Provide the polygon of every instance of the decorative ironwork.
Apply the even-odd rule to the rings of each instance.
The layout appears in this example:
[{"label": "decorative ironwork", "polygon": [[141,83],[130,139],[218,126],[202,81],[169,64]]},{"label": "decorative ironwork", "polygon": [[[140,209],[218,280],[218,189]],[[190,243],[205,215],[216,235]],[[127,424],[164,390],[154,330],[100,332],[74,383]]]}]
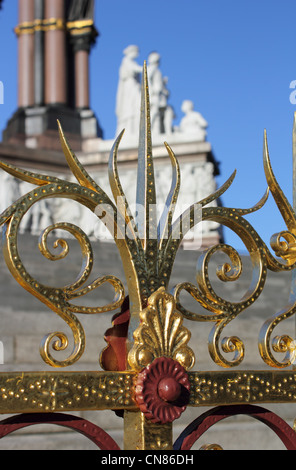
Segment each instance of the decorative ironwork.
[{"label": "decorative ironwork", "polygon": [[135,374],[127,372],[118,373],[114,372],[64,372],[54,373],[47,371],[43,372],[26,372],[0,373],[0,410],[1,414],[48,412],[69,412],[87,410],[104,410],[108,409],[119,410],[123,409],[136,410],[137,406],[132,391],[134,386]]},{"label": "decorative ironwork", "polygon": [[[263,423],[275,432],[288,450],[296,450],[296,433],[282,418],[266,409],[258,406],[250,405],[243,405],[239,406],[216,407],[204,413],[190,424],[182,433],[175,442],[174,447],[175,450],[190,450],[196,441],[212,426],[218,422],[230,416],[240,415],[248,415]],[[212,444],[201,447],[202,450],[222,450],[222,447],[217,444]]]},{"label": "decorative ironwork", "polygon": [[187,345],[190,338],[190,333],[186,328],[182,326],[183,319],[181,314],[176,309],[175,302],[173,296],[165,292],[164,288],[160,288],[156,293],[152,294],[148,300],[148,305],[140,314],[141,324],[134,333],[135,344],[129,355],[129,362],[133,370],[140,370],[147,366],[155,359],[164,356],[170,357],[176,360],[186,369],[190,369],[194,363],[194,353]]},{"label": "decorative ironwork", "polygon": [[135,389],[135,394],[137,403],[140,409],[151,422],[164,424],[175,421],[185,411],[189,396],[190,384],[188,376],[180,363],[168,357],[159,357],[146,367],[138,376]]},{"label": "decorative ironwork", "polygon": [[41,413],[39,414],[26,414],[13,416],[0,422],[0,439],[20,429],[38,424],[50,424],[65,427],[80,433],[93,442],[96,446],[102,450],[121,450],[117,444],[103,429],[84,419],[75,416],[57,413],[52,414],[50,413]]},{"label": "decorative ironwork", "polygon": [[[137,190],[137,213],[133,215],[121,185],[117,162],[118,151],[123,132],[117,138],[111,151],[109,162],[109,180],[115,203],[90,176],[72,151],[59,123],[61,145],[70,169],[78,183],[22,170],[3,162],[0,167],[13,176],[34,185],[34,189],[19,199],[0,216],[0,223],[3,227],[4,258],[11,273],[19,284],[62,318],[70,326],[75,346],[66,359],[56,359],[50,351],[51,346],[57,353],[68,348],[68,338],[62,331],[49,334],[41,341],[40,352],[43,360],[52,367],[66,367],[78,361],[84,352],[85,338],[83,327],[76,314],[80,313],[88,315],[121,310],[113,316],[112,327],[104,334],[107,345],[101,354],[100,361],[105,372],[29,372],[0,374],[0,413],[35,413],[108,409],[118,411],[124,416],[124,444],[126,449],[172,449],[172,423],[187,406],[241,405],[274,402],[296,403],[296,374],[290,370],[274,370],[289,368],[295,361],[295,342],[289,334],[275,335],[277,325],[294,315],[296,308],[295,288],[293,283],[288,306],[265,322],[260,333],[259,352],[263,361],[274,369],[261,371],[230,370],[243,363],[245,350],[244,342],[238,336],[222,337],[225,327],[256,301],[263,291],[268,271],[293,271],[296,265],[296,234],[295,213],[283,193],[271,169],[266,132],[264,136],[263,161],[268,188],[261,200],[253,208],[245,209],[208,206],[229,188],[235,176],[235,171],[220,189],[189,208],[174,220],[174,212],[180,189],[180,168],[172,149],[165,143],[172,168],[172,182],[163,213],[158,221],[155,208],[157,204],[153,164],[147,72],[144,64],[142,90]],[[48,235],[58,229],[68,231],[79,243],[83,260],[80,274],[73,283],[62,287],[49,287],[33,278],[26,269],[18,252],[17,234],[22,219],[36,202],[53,197],[69,198],[83,205],[98,216],[113,236],[123,263],[127,288],[126,294],[122,281],[111,275],[101,277],[87,285],[93,264],[93,254],[90,240],[80,228],[70,223],[58,223],[46,228],[39,238],[39,249],[46,258],[54,262],[68,255],[67,240],[59,238],[53,248],[61,247],[60,254],[53,254],[48,247]],[[232,302],[223,298],[215,290],[209,276],[209,263],[215,253],[224,253],[230,261],[217,268],[217,277],[224,282],[237,282],[242,272],[242,258],[233,247],[221,243],[200,254],[197,266],[196,285],[182,281],[169,293],[169,283],[176,255],[188,231],[204,220],[211,220],[228,227],[237,234],[246,246],[252,265],[252,282],[240,301]],[[209,338],[209,352],[214,362],[225,370],[209,372],[190,372],[195,360],[193,350],[189,347],[190,333],[183,325],[183,318],[193,321],[214,323]],[[271,251],[245,217],[263,207],[271,192],[288,229],[271,237]],[[107,282],[114,288],[114,301],[108,305],[95,307],[79,306],[71,302],[102,286]],[[186,291],[206,312],[202,314],[185,309],[180,296]],[[296,126],[294,122],[293,151],[296,159]],[[291,446],[296,445],[292,429]],[[220,448],[215,444],[205,448]],[[277,355],[285,353],[281,361]]]},{"label": "decorative ironwork", "polygon": [[[267,137],[265,132],[263,157],[265,173],[269,188],[289,230],[271,236],[271,245],[277,257],[273,256],[269,249],[249,222],[243,216],[260,209],[266,202],[268,195],[268,191],[259,203],[249,210],[222,208],[204,208],[203,213],[203,221],[209,218],[227,226],[240,236],[249,253],[253,268],[252,282],[248,290],[239,302],[230,302],[217,295],[210,282],[208,274],[209,262],[213,254],[220,251],[228,255],[231,263],[226,263],[217,270],[217,277],[224,282],[233,282],[240,278],[242,267],[241,257],[233,247],[223,244],[212,247],[201,255],[198,261],[196,278],[198,286],[188,283],[183,283],[176,286],[174,293],[177,304],[177,308],[186,318],[196,321],[214,321],[215,325],[209,339],[209,349],[211,356],[216,363],[223,367],[230,367],[237,366],[244,360],[244,344],[239,337],[224,338],[222,342],[222,352],[227,353],[234,352],[234,358],[231,362],[223,356],[219,344],[220,337],[225,326],[256,301],[263,290],[265,283],[268,269],[272,271],[287,271],[295,269],[295,214],[293,210],[278,184],[271,168],[267,143]],[[295,311],[295,294],[293,290],[287,308],[269,320],[265,322],[260,333],[260,341],[259,345],[261,357],[268,365],[279,368],[290,366],[295,358],[295,345],[292,338],[287,335],[271,339],[273,331],[278,324],[293,315]],[[211,313],[202,315],[187,310],[180,304],[180,294],[183,290],[187,291],[194,299]],[[274,356],[273,352],[287,352],[284,362],[279,362]],[[294,144],[294,153],[296,148]]]}]

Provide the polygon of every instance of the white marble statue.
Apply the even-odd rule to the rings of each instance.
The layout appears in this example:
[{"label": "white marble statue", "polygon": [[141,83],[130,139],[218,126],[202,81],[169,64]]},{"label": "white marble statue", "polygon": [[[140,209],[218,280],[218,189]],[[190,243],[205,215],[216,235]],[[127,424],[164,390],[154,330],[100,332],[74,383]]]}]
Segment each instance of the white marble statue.
[{"label": "white marble statue", "polygon": [[205,141],[207,133],[206,130],[208,126],[207,122],[200,113],[194,110],[194,103],[190,100],[184,100],[182,104],[181,110],[185,115],[182,119],[178,130],[183,134],[187,136],[194,136],[196,140]]},{"label": "white marble statue", "polygon": [[151,52],[148,57],[147,72],[148,76],[150,100],[151,124],[152,133],[159,134],[170,134],[173,128],[172,123],[174,116],[173,109],[168,104],[169,90],[168,92],[167,86],[168,78],[163,76],[161,70],[159,69],[160,59],[160,55],[156,52]]},{"label": "white marble statue", "polygon": [[116,102],[116,108],[117,124],[116,137],[124,128],[126,138],[131,138],[131,137],[139,134],[140,103],[141,89],[141,76],[142,68],[135,60],[139,54],[139,48],[135,45],[130,45],[123,51],[124,55],[119,72],[119,79]]},{"label": "white marble statue", "polygon": [[20,197],[19,181],[11,176],[7,173],[1,170],[0,185],[0,214],[5,210],[12,204]]},{"label": "white marble statue", "polygon": [[53,224],[53,220],[50,208],[48,201],[44,200],[40,200],[39,202],[33,205],[29,212],[29,214],[31,217],[30,229],[30,233],[34,235],[40,235],[40,232],[48,227]]}]

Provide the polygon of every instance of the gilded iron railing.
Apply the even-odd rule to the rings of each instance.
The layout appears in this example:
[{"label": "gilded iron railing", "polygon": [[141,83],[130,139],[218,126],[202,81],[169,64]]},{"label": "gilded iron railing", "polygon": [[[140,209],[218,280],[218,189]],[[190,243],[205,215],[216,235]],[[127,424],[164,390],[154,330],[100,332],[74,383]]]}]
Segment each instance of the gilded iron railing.
[{"label": "gilded iron railing", "polygon": [[[174,220],[174,212],[180,189],[180,168],[173,151],[165,142],[172,168],[172,182],[163,213],[158,222],[155,207],[157,203],[153,165],[147,72],[144,64],[143,76],[137,188],[137,214],[133,215],[121,185],[118,170],[117,155],[122,133],[116,140],[109,159],[109,179],[114,202],[90,176],[71,150],[59,123],[61,143],[67,162],[78,183],[24,171],[1,161],[1,168],[15,177],[35,185],[33,189],[1,214],[0,222],[3,226],[4,258],[11,273],[19,284],[46,305],[67,323],[73,333],[74,347],[66,359],[57,359],[52,352],[67,351],[68,339],[64,332],[52,332],[41,341],[40,354],[45,362],[54,368],[61,368],[74,364],[83,356],[85,345],[85,333],[77,314],[93,315],[120,310],[109,333],[107,347],[102,351],[100,360],[103,371],[68,372],[58,371],[42,372],[0,373],[0,414],[32,413],[45,421],[51,413],[87,410],[115,410],[124,417],[124,449],[173,450],[172,425],[186,407],[223,406],[225,416],[239,404],[241,412],[253,414],[271,426],[283,439],[289,448],[296,448],[295,432],[287,425],[274,421],[274,415],[257,408],[264,403],[296,403],[295,341],[290,334],[276,335],[275,328],[294,315],[296,309],[295,290],[292,285],[288,306],[264,323],[260,332],[259,348],[261,359],[272,369],[260,370],[232,369],[244,363],[244,342],[237,336],[223,337],[224,328],[255,302],[263,291],[268,272],[293,271],[296,265],[296,228],[295,213],[276,180],[270,164],[266,133],[264,137],[263,160],[268,189],[260,202],[248,210],[208,205],[216,200],[230,187],[236,173],[216,192],[195,204]],[[126,293],[122,282],[112,275],[101,277],[88,284],[93,262],[92,244],[81,228],[69,223],[58,223],[47,228],[40,237],[39,246],[41,253],[49,260],[59,260],[68,254],[67,240],[59,239],[54,243],[63,249],[58,255],[51,254],[47,243],[49,234],[58,228],[70,232],[80,244],[83,260],[81,271],[74,283],[61,287],[49,287],[34,279],[26,269],[18,253],[17,233],[22,219],[36,202],[55,197],[72,199],[85,206],[99,217],[113,236],[123,264],[127,288]],[[224,282],[238,281],[242,270],[241,256],[234,248],[226,244],[219,244],[201,253],[197,265],[196,284],[182,282],[169,292],[169,282],[177,252],[186,234],[195,224],[205,220],[211,220],[228,227],[244,242],[252,264],[252,282],[240,301],[232,302],[224,299],[215,292],[208,273],[210,260],[217,251],[226,254],[230,260],[217,269],[217,277]],[[267,200],[270,191],[287,225],[287,230],[276,234],[271,239],[272,253],[245,216],[261,209]],[[189,345],[191,332],[183,326],[183,318],[198,322],[212,322],[213,326],[208,341],[210,357],[221,368],[217,371],[192,371],[196,357]],[[114,301],[103,307],[89,307],[72,302],[106,283],[114,288]],[[176,442],[175,448],[189,448],[199,433],[199,423],[195,422]],[[190,311],[182,305],[181,292],[187,292],[206,313]],[[107,436],[101,448],[116,446]],[[296,126],[293,127],[293,148],[296,156]],[[62,419],[58,413],[51,421]],[[80,428],[74,419],[73,427]]]}]

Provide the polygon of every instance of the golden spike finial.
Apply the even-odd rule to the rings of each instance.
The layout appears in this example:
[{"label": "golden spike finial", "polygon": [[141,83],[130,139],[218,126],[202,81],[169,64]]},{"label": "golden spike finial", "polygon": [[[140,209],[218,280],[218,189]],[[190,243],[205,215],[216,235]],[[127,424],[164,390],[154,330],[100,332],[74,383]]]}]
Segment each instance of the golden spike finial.
[{"label": "golden spike finial", "polygon": [[156,195],[154,171],[152,152],[151,125],[150,116],[150,111],[149,88],[146,62],[144,62],[142,80],[142,92],[141,103],[140,126],[138,162],[136,203],[137,205],[137,223],[139,232],[143,247],[146,251],[148,239],[154,238],[153,246],[157,250],[157,234],[151,237],[153,230],[157,231],[156,212],[155,214],[156,202]]}]

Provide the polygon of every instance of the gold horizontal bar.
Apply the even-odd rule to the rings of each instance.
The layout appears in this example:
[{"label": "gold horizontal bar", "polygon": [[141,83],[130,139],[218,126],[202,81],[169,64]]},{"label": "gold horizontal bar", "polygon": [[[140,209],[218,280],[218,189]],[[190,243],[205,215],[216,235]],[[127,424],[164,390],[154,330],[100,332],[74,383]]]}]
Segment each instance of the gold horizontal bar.
[{"label": "gold horizontal bar", "polygon": [[91,27],[94,25],[94,21],[91,19],[87,20],[79,20],[75,21],[67,22],[67,28],[70,29],[82,29],[87,27]]},{"label": "gold horizontal bar", "polygon": [[24,34],[34,34],[35,28],[34,22],[23,22],[14,28],[15,34],[18,36]]},{"label": "gold horizontal bar", "polygon": [[93,20],[85,20],[69,22],[66,25],[64,20],[59,18],[51,18],[43,20],[39,19],[36,19],[32,22],[24,22],[15,27],[15,32],[17,35],[26,34],[34,34],[35,30],[36,31],[62,30],[66,28],[71,31],[71,34],[78,34],[82,32],[91,32],[94,25]]},{"label": "gold horizontal bar", "polygon": [[17,372],[0,374],[0,414],[47,412],[65,412],[89,410],[122,409],[130,410],[137,408],[133,398],[133,379],[135,374],[124,372],[91,372]]},{"label": "gold horizontal bar", "polygon": [[54,18],[50,18],[43,21],[43,29],[44,31],[59,30],[64,30],[66,26],[64,20],[59,18],[58,19]]},{"label": "gold horizontal bar", "polygon": [[[125,409],[129,411],[136,410],[137,406],[134,397],[134,385],[137,372],[102,372],[98,371],[76,372],[48,372],[22,372],[0,373],[0,414],[7,414],[29,412],[67,412],[89,410]],[[296,372],[290,371],[268,371],[226,371],[192,372],[188,373],[191,386],[189,407],[265,403],[296,403]]]},{"label": "gold horizontal bar", "polygon": [[71,28],[70,33],[72,36],[76,36],[84,34],[91,34],[93,31],[94,30],[90,27],[86,28],[80,29],[72,29]]},{"label": "gold horizontal bar", "polygon": [[16,35],[29,34],[33,34],[37,31],[65,30],[65,21],[62,19],[50,18],[45,20],[37,19],[32,22],[24,22],[15,27],[15,31]]},{"label": "gold horizontal bar", "polygon": [[68,21],[66,25],[67,29],[71,36],[77,36],[94,34],[97,35],[98,33],[95,27],[94,26],[94,22],[91,18],[87,20],[81,20],[69,22]]},{"label": "gold horizontal bar", "polygon": [[191,385],[189,406],[206,406],[265,403],[296,403],[296,371],[262,370],[254,371],[247,370],[243,371],[195,372],[189,373],[189,378]]}]

